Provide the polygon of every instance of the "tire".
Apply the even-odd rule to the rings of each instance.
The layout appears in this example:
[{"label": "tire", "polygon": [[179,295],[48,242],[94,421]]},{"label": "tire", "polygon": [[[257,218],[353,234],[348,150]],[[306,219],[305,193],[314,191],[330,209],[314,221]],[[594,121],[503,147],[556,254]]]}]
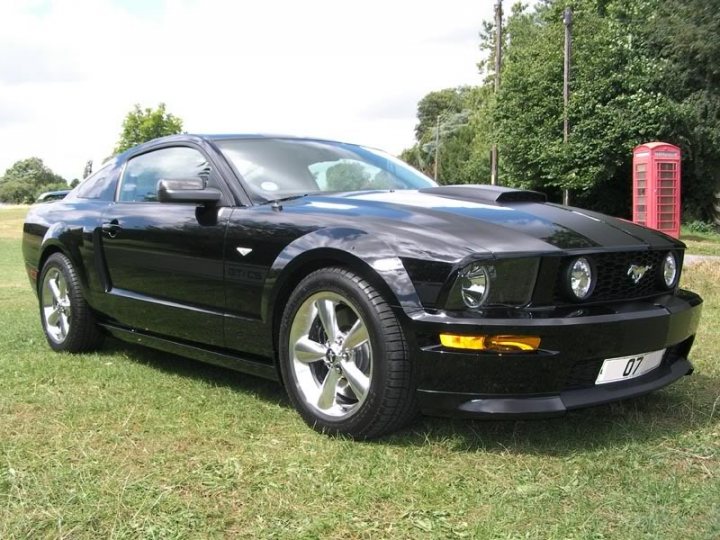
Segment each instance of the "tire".
[{"label": "tire", "polygon": [[327,268],[313,272],[300,282],[291,295],[283,314],[279,334],[279,351],[281,372],[289,398],[307,424],[322,433],[348,436],[359,439],[375,438],[399,429],[411,421],[417,414],[414,377],[401,324],[382,295],[360,276],[341,268]]},{"label": "tire", "polygon": [[47,260],[42,269],[39,282],[38,293],[41,322],[48,343],[53,350],[76,353],[94,350],[101,344],[103,337],[96,323],[94,316],[83,295],[79,277],[70,259],[61,253],[54,253]]}]

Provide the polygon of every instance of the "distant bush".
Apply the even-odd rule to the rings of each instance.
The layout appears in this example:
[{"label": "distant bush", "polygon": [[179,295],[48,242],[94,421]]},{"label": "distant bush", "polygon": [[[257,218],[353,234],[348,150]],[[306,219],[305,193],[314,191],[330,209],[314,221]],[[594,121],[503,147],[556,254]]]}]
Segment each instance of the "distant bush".
[{"label": "distant bush", "polygon": [[699,220],[695,220],[686,224],[687,227],[690,232],[702,234],[717,234],[718,232],[715,226],[711,223],[706,222]]}]

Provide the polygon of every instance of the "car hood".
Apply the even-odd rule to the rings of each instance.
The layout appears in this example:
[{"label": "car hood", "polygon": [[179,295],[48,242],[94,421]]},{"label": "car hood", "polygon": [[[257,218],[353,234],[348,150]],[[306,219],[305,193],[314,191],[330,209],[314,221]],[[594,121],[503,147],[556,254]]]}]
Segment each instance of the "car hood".
[{"label": "car hood", "polygon": [[529,253],[600,249],[631,250],[654,248],[674,249],[684,245],[670,237],[627,221],[585,210],[542,202],[544,196],[540,194],[490,186],[443,186],[419,190],[360,192],[307,197],[296,202],[305,211],[318,211],[329,217],[335,215],[347,226],[360,224],[360,228],[383,237],[402,256],[431,256],[436,260],[455,261],[473,253]]}]

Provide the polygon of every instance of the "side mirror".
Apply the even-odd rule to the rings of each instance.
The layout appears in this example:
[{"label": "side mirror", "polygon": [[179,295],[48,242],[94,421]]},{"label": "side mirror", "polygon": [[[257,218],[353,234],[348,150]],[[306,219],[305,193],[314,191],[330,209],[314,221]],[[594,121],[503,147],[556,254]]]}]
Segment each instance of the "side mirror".
[{"label": "side mirror", "polygon": [[213,205],[220,201],[222,195],[220,191],[214,188],[205,187],[204,180],[197,178],[191,178],[187,179],[159,180],[157,186],[157,199],[161,202],[174,202],[193,203],[205,205]]}]

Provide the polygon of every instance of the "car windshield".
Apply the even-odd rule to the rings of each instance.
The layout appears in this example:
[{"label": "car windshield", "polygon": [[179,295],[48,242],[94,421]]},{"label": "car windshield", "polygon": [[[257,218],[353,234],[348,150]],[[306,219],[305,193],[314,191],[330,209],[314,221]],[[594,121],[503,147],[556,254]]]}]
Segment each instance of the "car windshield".
[{"label": "car windshield", "polygon": [[263,138],[259,139],[232,139],[215,141],[217,145],[243,178],[256,200],[267,201],[320,192],[335,192],[369,190],[394,190],[417,189],[435,186],[433,181],[395,157],[380,151],[350,144],[326,141]]}]

